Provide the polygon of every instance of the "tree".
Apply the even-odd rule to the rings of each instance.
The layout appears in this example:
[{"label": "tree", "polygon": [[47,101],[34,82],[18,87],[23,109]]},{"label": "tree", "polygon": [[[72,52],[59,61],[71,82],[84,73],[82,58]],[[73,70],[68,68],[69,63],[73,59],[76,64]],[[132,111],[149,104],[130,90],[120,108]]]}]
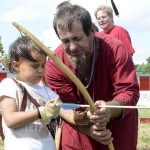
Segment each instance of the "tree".
[{"label": "tree", "polygon": [[8,55],[9,54],[4,54],[3,59],[4,62],[7,67],[8,67],[9,60]]},{"label": "tree", "polygon": [[140,64],[136,64],[135,67],[137,72],[141,74],[150,74],[150,57],[149,57],[145,60],[147,61],[145,65],[143,62],[140,66]]},{"label": "tree", "polygon": [[136,70],[136,72],[140,74],[144,74],[145,66],[145,64],[143,62],[140,66],[140,64],[136,64],[135,66]]},{"label": "tree", "polygon": [[145,60],[147,60],[147,62],[145,66],[144,73],[146,74],[150,74],[150,57],[149,57]]},{"label": "tree", "polygon": [[1,39],[2,37],[0,35],[0,56],[3,56],[4,52],[2,42],[1,44]]},{"label": "tree", "polygon": [[2,38],[0,35],[0,57],[8,67],[8,54],[5,54],[3,49],[3,45],[1,41],[1,37]]}]

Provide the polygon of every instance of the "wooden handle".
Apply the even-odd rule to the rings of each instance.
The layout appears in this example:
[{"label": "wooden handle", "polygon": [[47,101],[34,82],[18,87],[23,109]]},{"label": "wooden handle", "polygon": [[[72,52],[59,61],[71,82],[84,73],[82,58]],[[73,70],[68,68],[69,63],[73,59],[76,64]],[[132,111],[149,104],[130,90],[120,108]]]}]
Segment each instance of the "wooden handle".
[{"label": "wooden handle", "polygon": [[60,146],[61,138],[61,131],[62,133],[61,129],[62,131],[61,127],[58,127],[57,125],[56,130],[55,139],[56,149],[56,150],[60,150]]},{"label": "wooden handle", "polygon": [[[31,33],[23,27],[15,22],[12,22],[13,26],[14,26],[20,31],[30,38],[33,41],[48,55],[60,68],[61,69],[63,70],[74,83],[83,95],[84,97],[87,101],[90,106],[91,113],[92,111],[93,113],[96,109],[96,108],[93,101],[92,100],[89,94],[84,86],[80,81],[71,71],[66,65],[62,63],[60,59],[48,48],[39,40]],[[113,145],[112,143],[108,145],[109,149],[110,150],[114,150]]]}]

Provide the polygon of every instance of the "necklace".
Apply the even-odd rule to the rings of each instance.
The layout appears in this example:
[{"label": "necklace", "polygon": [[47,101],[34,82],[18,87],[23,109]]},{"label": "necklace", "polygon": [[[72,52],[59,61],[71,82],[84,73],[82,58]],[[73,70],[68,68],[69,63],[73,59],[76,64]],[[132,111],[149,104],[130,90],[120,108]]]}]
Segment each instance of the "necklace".
[{"label": "necklace", "polygon": [[95,40],[93,40],[93,50],[94,48],[93,54],[92,67],[90,75],[89,81],[87,85],[84,87],[87,89],[91,83],[94,71],[95,59],[96,61],[95,57],[96,58],[95,45]]},{"label": "necklace", "polygon": [[51,98],[46,88],[47,86],[45,82],[43,81],[42,80],[43,86],[47,95],[49,99],[50,101],[51,99]]}]

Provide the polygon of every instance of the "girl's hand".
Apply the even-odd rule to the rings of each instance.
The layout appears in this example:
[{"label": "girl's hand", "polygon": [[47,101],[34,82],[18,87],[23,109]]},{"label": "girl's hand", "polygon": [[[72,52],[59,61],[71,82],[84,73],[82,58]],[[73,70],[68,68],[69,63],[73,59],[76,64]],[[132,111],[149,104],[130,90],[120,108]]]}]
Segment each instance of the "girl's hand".
[{"label": "girl's hand", "polygon": [[[60,103],[57,103],[57,101],[56,100],[52,100],[46,103],[46,105],[44,106],[44,109],[46,113],[46,116],[50,117],[49,116],[55,116],[55,115],[59,115],[60,114],[60,105],[59,105]],[[58,105],[57,105],[58,104]]]}]

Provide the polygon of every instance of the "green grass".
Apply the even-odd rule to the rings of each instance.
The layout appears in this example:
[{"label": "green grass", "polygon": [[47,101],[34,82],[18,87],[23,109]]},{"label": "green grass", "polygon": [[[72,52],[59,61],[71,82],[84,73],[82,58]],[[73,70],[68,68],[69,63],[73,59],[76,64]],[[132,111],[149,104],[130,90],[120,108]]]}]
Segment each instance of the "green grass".
[{"label": "green grass", "polygon": [[[139,123],[139,127],[138,132],[139,136],[138,134],[138,141],[137,150],[150,150],[150,123],[147,123],[143,124]],[[150,109],[140,109],[138,110],[139,114],[140,119],[141,117],[146,118],[150,118]],[[1,139],[0,140],[0,150],[3,150],[3,143]]]},{"label": "green grass", "polygon": [[150,150],[150,143],[149,145],[150,139],[150,123],[146,124],[139,124],[139,128],[138,133],[139,133],[138,140],[138,150]]},{"label": "green grass", "polygon": [[150,118],[150,109],[140,109],[138,110],[139,114],[139,117],[144,117],[142,118],[146,117],[144,118]]},{"label": "green grass", "polygon": [[3,150],[3,142],[0,137],[0,150]]},{"label": "green grass", "polygon": [[[149,140],[150,142],[150,123],[146,123],[148,124],[139,124],[139,128],[138,132],[139,132],[138,142],[138,146],[139,150],[146,150],[150,149]],[[150,109],[140,109],[138,110],[139,114],[139,118],[150,118]]]},{"label": "green grass", "polygon": [[[139,123],[138,136],[138,150],[150,150],[150,143],[149,145],[150,141],[150,123],[147,123],[143,124]],[[140,109],[138,110],[139,114],[139,118],[150,118],[150,109]]]}]

